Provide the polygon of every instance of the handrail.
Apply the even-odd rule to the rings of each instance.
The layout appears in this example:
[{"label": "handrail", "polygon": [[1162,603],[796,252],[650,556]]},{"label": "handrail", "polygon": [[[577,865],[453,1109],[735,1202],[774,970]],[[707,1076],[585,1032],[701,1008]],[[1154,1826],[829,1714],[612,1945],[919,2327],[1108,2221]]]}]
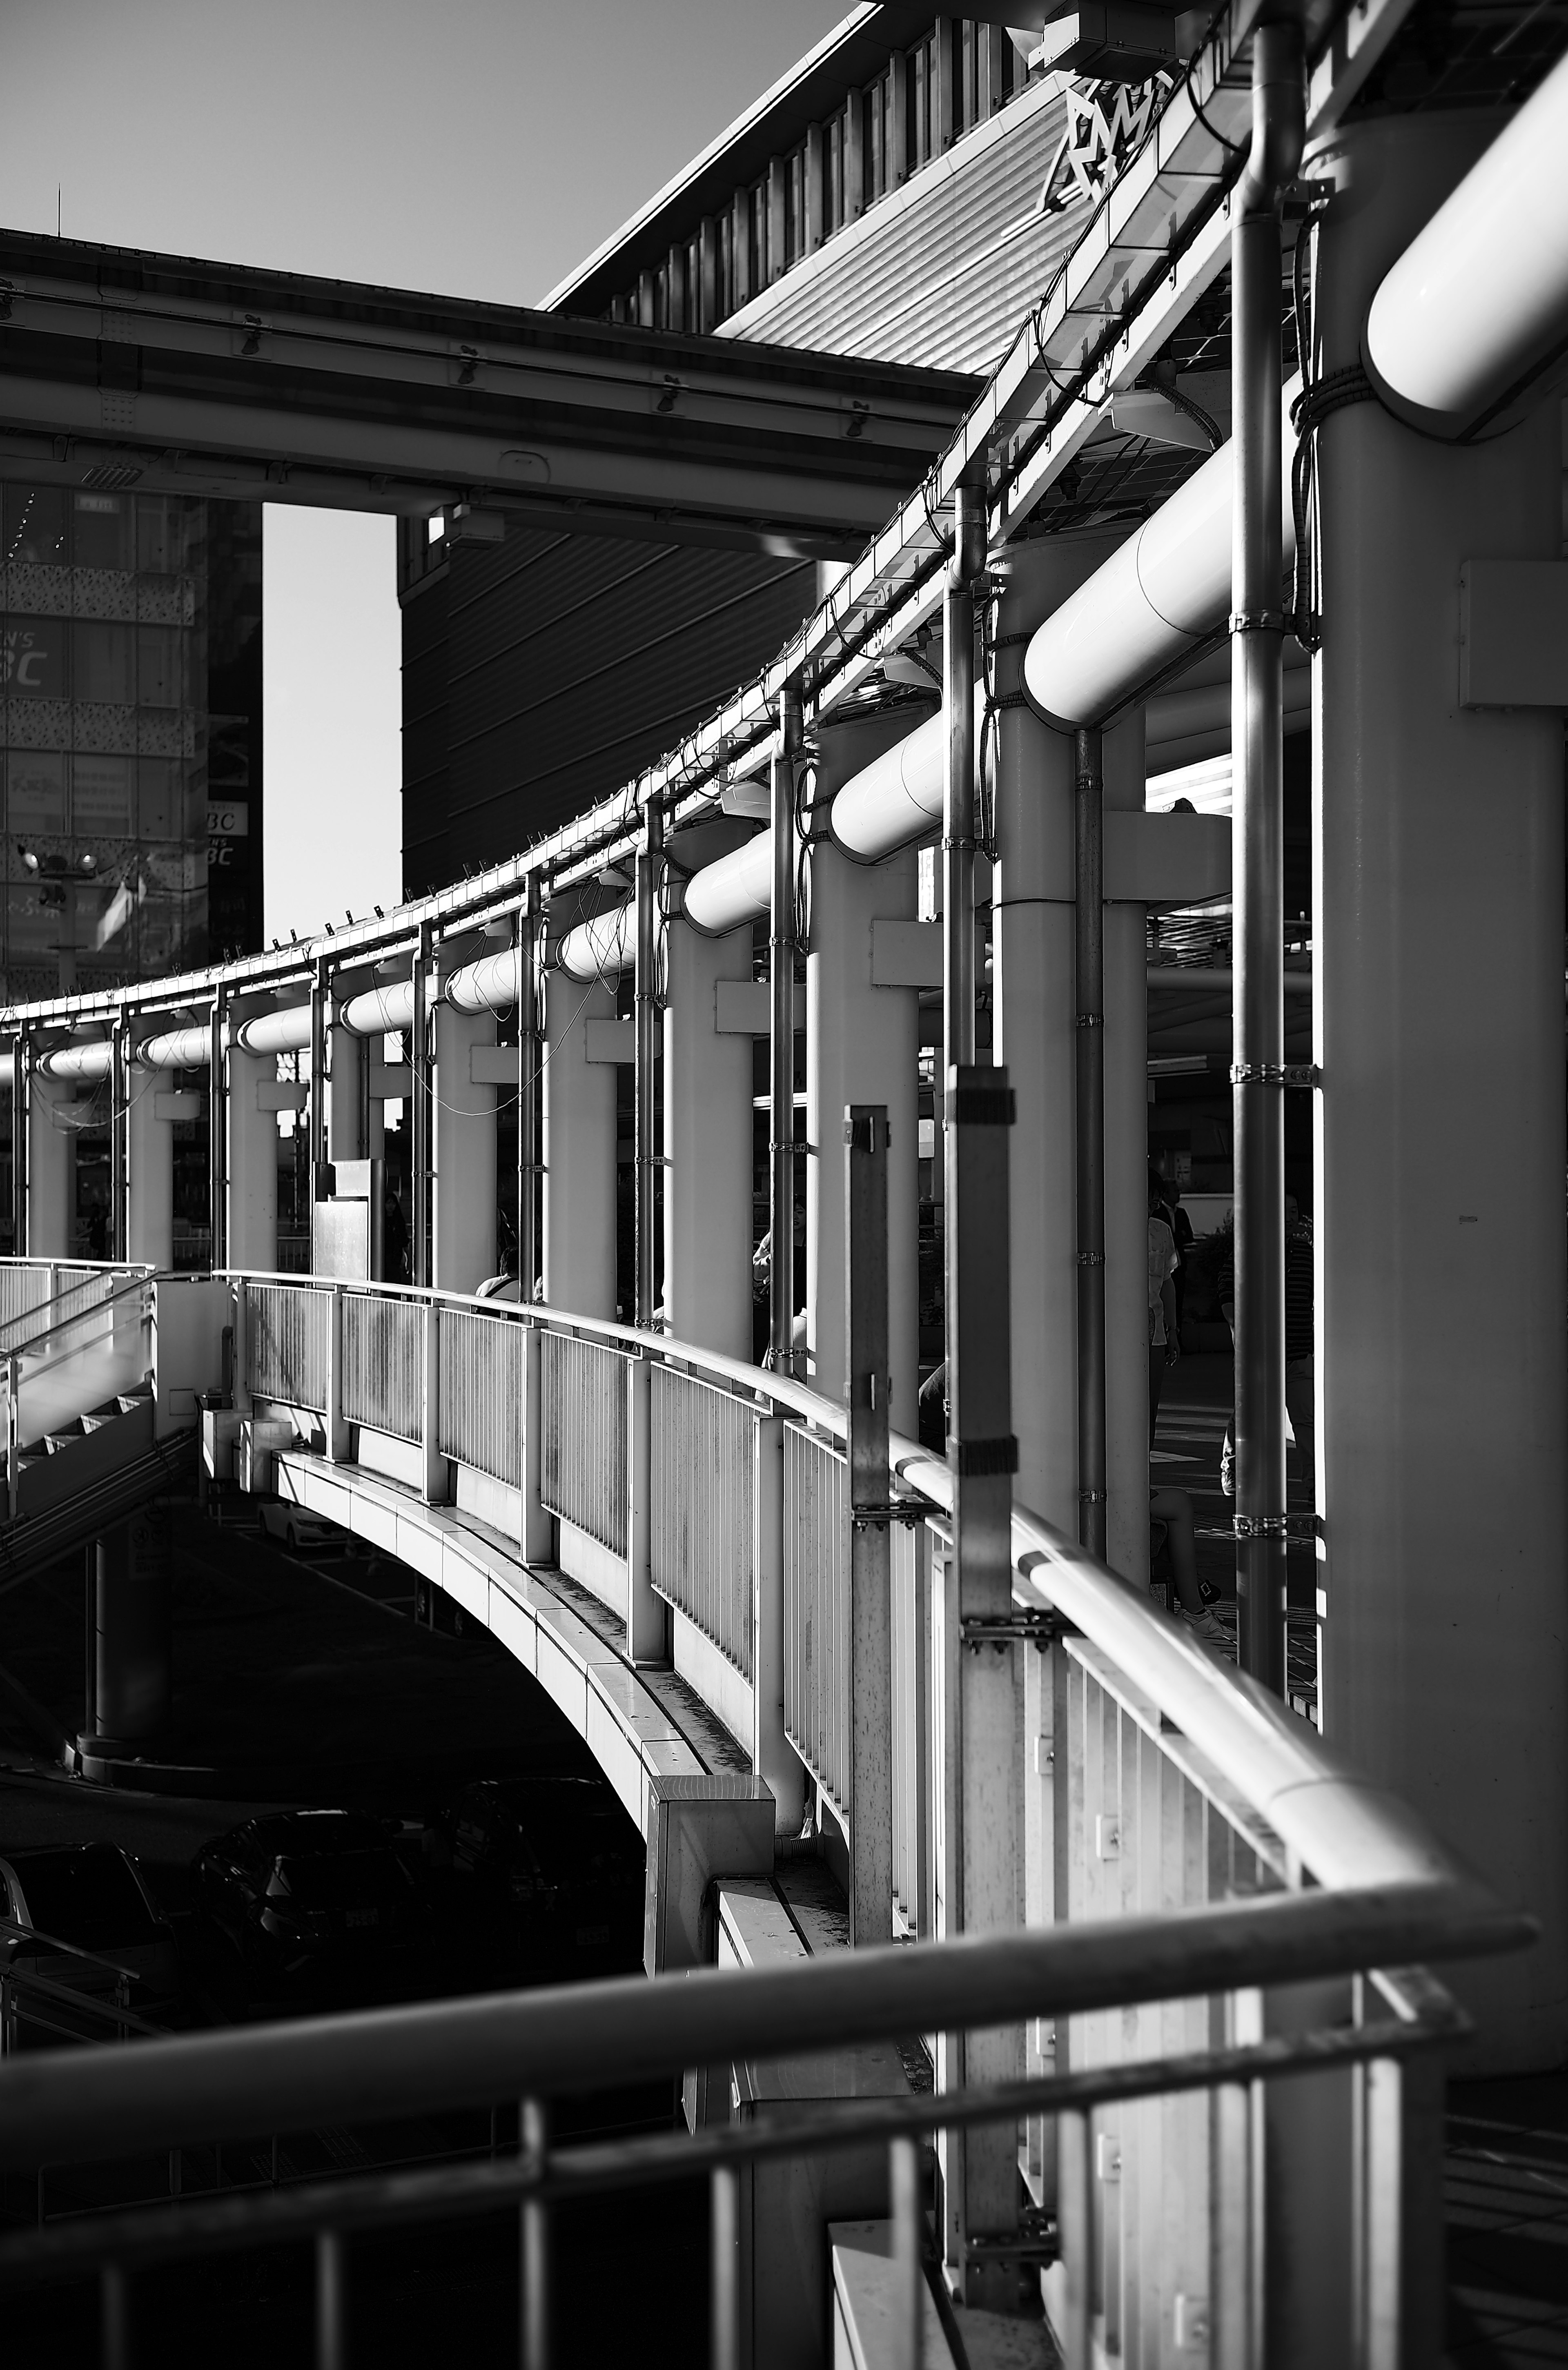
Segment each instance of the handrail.
[{"label": "handrail", "polygon": [[[1474,1879],[1396,1795],[1347,1769],[1312,1728],[1247,1676],[1205,1651],[1172,1616],[1032,1511],[1015,1504],[1011,1521],[1016,1596],[1021,1604],[1050,1604],[1113,1660],[1239,1790],[1318,1883],[1337,1888],[1387,1883],[1469,1885]],[[228,1270],[230,1279],[384,1294],[475,1310],[657,1357],[801,1416],[838,1443],[847,1437],[847,1410],[795,1380],[668,1336],[535,1303],[502,1302],[403,1284],[346,1283]],[[927,1501],[934,1514],[951,1516],[951,1478],[946,1462],[906,1438],[894,1434],[890,1444],[891,1476]]]},{"label": "handrail", "polygon": [[133,1981],[140,1980],[136,1971],[103,1954],[91,1951],[6,1916],[0,1916],[0,1933],[12,1935],[19,1939],[42,1942],[52,1951],[81,1960],[89,1964],[104,1968],[117,1975]]},{"label": "handrail", "polygon": [[[17,1342],[0,1341],[0,1358],[22,1357],[61,1330],[86,1323],[102,1310],[115,1306],[133,1291],[144,1289],[160,1271],[149,1264],[123,1271],[116,1266],[93,1270],[90,1277],[41,1303],[38,1308],[23,1312],[11,1322],[19,1323],[39,1317],[84,1288],[85,1283],[99,1276],[123,1272],[126,1280],[120,1287],[71,1315],[60,1314],[39,1331]],[[34,1373],[49,1370],[45,1367],[35,1367]]]},{"label": "handrail", "polygon": [[[141,1277],[121,1293],[110,1294],[80,1312],[76,1317],[62,1319],[29,1342],[0,1350],[0,1398],[13,1396],[13,1370],[30,1354],[33,1346],[75,1328],[88,1328],[105,1312],[117,1312],[119,1306],[133,1291],[144,1291],[149,1279]],[[91,1339],[86,1337],[58,1351],[52,1358],[33,1359],[26,1377],[18,1377],[16,1387],[19,1389],[23,1381],[29,1383],[64,1364],[92,1346],[97,1334],[106,1329],[99,1324]]]},{"label": "handrail", "polygon": [[1282,1892],[1195,1910],[834,1952],[777,1968],[701,1969],[676,1982],[626,1978],[194,2034],[92,2060],[13,2061],[0,2067],[0,2169],[98,2161],[220,2139],[226,2133],[375,2121],[528,2093],[559,2094],[676,2074],[694,2064],[796,2054],[901,2032],[964,2030],[1155,2000],[1182,1998],[1437,1958],[1470,1958],[1525,1946],[1538,1931],[1532,1920],[1499,1907],[1482,1887],[1413,1883],[1346,1893]]}]

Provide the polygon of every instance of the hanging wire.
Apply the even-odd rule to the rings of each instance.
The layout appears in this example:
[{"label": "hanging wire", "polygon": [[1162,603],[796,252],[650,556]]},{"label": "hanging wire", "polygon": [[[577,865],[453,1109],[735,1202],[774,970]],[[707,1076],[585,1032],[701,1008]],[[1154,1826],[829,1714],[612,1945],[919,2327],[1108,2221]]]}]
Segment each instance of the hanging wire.
[{"label": "hanging wire", "polygon": [[1320,525],[1319,511],[1318,440],[1321,423],[1336,410],[1376,397],[1376,391],[1360,363],[1315,376],[1309,268],[1327,203],[1326,196],[1314,201],[1297,234],[1292,269],[1293,314],[1302,386],[1290,410],[1297,439],[1291,468],[1292,509],[1296,547],[1292,581],[1290,623],[1298,641],[1309,654],[1320,649],[1322,640]]}]

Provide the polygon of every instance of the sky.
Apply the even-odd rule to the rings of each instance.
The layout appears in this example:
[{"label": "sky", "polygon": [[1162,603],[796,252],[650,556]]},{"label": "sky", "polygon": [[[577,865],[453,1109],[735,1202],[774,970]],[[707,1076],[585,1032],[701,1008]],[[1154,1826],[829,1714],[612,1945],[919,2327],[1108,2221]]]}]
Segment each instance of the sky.
[{"label": "sky", "polygon": [[[503,0],[4,0],[0,7],[0,224],[92,241],[502,302],[534,304],[847,11],[848,0],[583,0],[568,8]],[[265,522],[267,933],[271,938],[398,899],[400,878],[398,628],[392,521],[272,505]]]}]

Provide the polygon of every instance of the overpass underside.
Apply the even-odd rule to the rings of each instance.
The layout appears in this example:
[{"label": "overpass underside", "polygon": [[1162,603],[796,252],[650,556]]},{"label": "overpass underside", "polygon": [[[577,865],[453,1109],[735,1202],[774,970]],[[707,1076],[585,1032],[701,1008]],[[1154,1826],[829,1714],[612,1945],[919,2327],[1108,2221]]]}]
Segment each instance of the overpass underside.
[{"label": "overpass underside", "polygon": [[[1389,1968],[1464,1960],[1454,1988],[1476,2021],[1466,2064],[1555,2065],[1568,2044],[1568,1651],[1563,1623],[1562,220],[1568,82],[1521,8],[1457,29],[1433,10],[1232,12],[1169,96],[1080,243],[928,475],[759,680],[571,826],[470,881],[349,929],[179,981],[0,1015],[9,1043],[17,1241],[30,1291],[70,1245],[64,1106],[98,1095],[112,1143],[114,1251],[179,1289],[208,1295],[149,1340],[155,1406],[222,1459],[392,1547],[513,1641],[582,1729],[650,1840],[651,1972],[711,1957],[740,1971],[605,2004],[554,2068],[616,2059],[616,2018],[661,2070],[718,2065],[686,2086],[712,2169],[716,2325],[762,2364],[826,2351],[826,2223],[892,2215],[888,2310],[913,2363],[924,2249],[963,2310],[1017,2316],[1021,2267],[1073,2363],[1435,2360],[1433,2079],[1409,2054],[1458,2035],[1437,1987]],[[1215,1060],[1228,1070],[1234,1209],[1236,1669],[1148,1589],[1150,1388],[1159,1381],[1163,1276],[1151,1271],[1150,1082]],[[849,2048],[919,2033],[930,2106],[880,2100],[874,2150],[827,2208],[802,2174],[778,2226],[758,2158],[743,2176],[724,2150],[790,2087],[791,1997]],[[178,1288],[171,1265],[169,1083],[204,1088],[213,1274]],[[278,1112],[304,1129],[312,1184],[312,1271],[278,1274]],[[1286,1183],[1308,1145],[1313,1330],[1287,1375]],[[806,1856],[843,1885],[848,1950],[803,1955],[780,1868]],[[1309,1556],[1316,1723],[1285,1700],[1287,1550]],[[1147,406],[1228,360],[1228,413],[1198,443],[1150,434]],[[556,2009],[495,2016],[487,2072],[533,2097]],[[1286,1501],[1286,1385],[1309,1383],[1316,1432],[1310,1510]],[[674,1675],[724,1747],[664,1768]],[[220,2113],[150,2095],[123,2107],[143,2137]],[[1229,795],[1181,810],[1182,769],[1229,757]],[[922,1375],[943,1354],[942,1448],[918,1445]],[[63,2088],[29,2142],[85,2145]],[[244,2051],[223,2058],[228,2113],[253,2077]],[[928,2221],[917,2129],[936,2134]]]}]

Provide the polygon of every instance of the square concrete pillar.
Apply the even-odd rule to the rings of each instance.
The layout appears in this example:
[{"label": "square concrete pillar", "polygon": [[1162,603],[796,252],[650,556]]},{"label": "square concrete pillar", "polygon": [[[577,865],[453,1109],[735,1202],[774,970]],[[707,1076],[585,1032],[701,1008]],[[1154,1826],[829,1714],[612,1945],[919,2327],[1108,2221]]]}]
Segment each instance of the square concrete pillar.
[{"label": "square concrete pillar", "polygon": [[752,1341],[752,1141],[753,1040],[747,1035],[717,1032],[718,983],[751,980],[753,935],[749,925],[718,938],[705,937],[682,921],[671,921],[666,935],[666,1003],[663,1018],[663,1304],[667,1329],[678,1339],[738,1360],[750,1359]]},{"label": "square concrete pillar", "polygon": [[442,1003],[434,1011],[435,1082],[434,1088],[433,1285],[439,1290],[471,1294],[481,1281],[497,1271],[496,1089],[493,1083],[474,1081],[474,1053],[495,1046],[494,1014],[463,1014]]},{"label": "square concrete pillar", "polygon": [[616,1020],[615,995],[597,981],[586,986],[553,970],[546,983],[543,1077],[545,1294],[549,1306],[590,1317],[614,1319],[617,1305],[617,1071],[613,1061],[590,1061],[590,1033],[600,1024]]}]

